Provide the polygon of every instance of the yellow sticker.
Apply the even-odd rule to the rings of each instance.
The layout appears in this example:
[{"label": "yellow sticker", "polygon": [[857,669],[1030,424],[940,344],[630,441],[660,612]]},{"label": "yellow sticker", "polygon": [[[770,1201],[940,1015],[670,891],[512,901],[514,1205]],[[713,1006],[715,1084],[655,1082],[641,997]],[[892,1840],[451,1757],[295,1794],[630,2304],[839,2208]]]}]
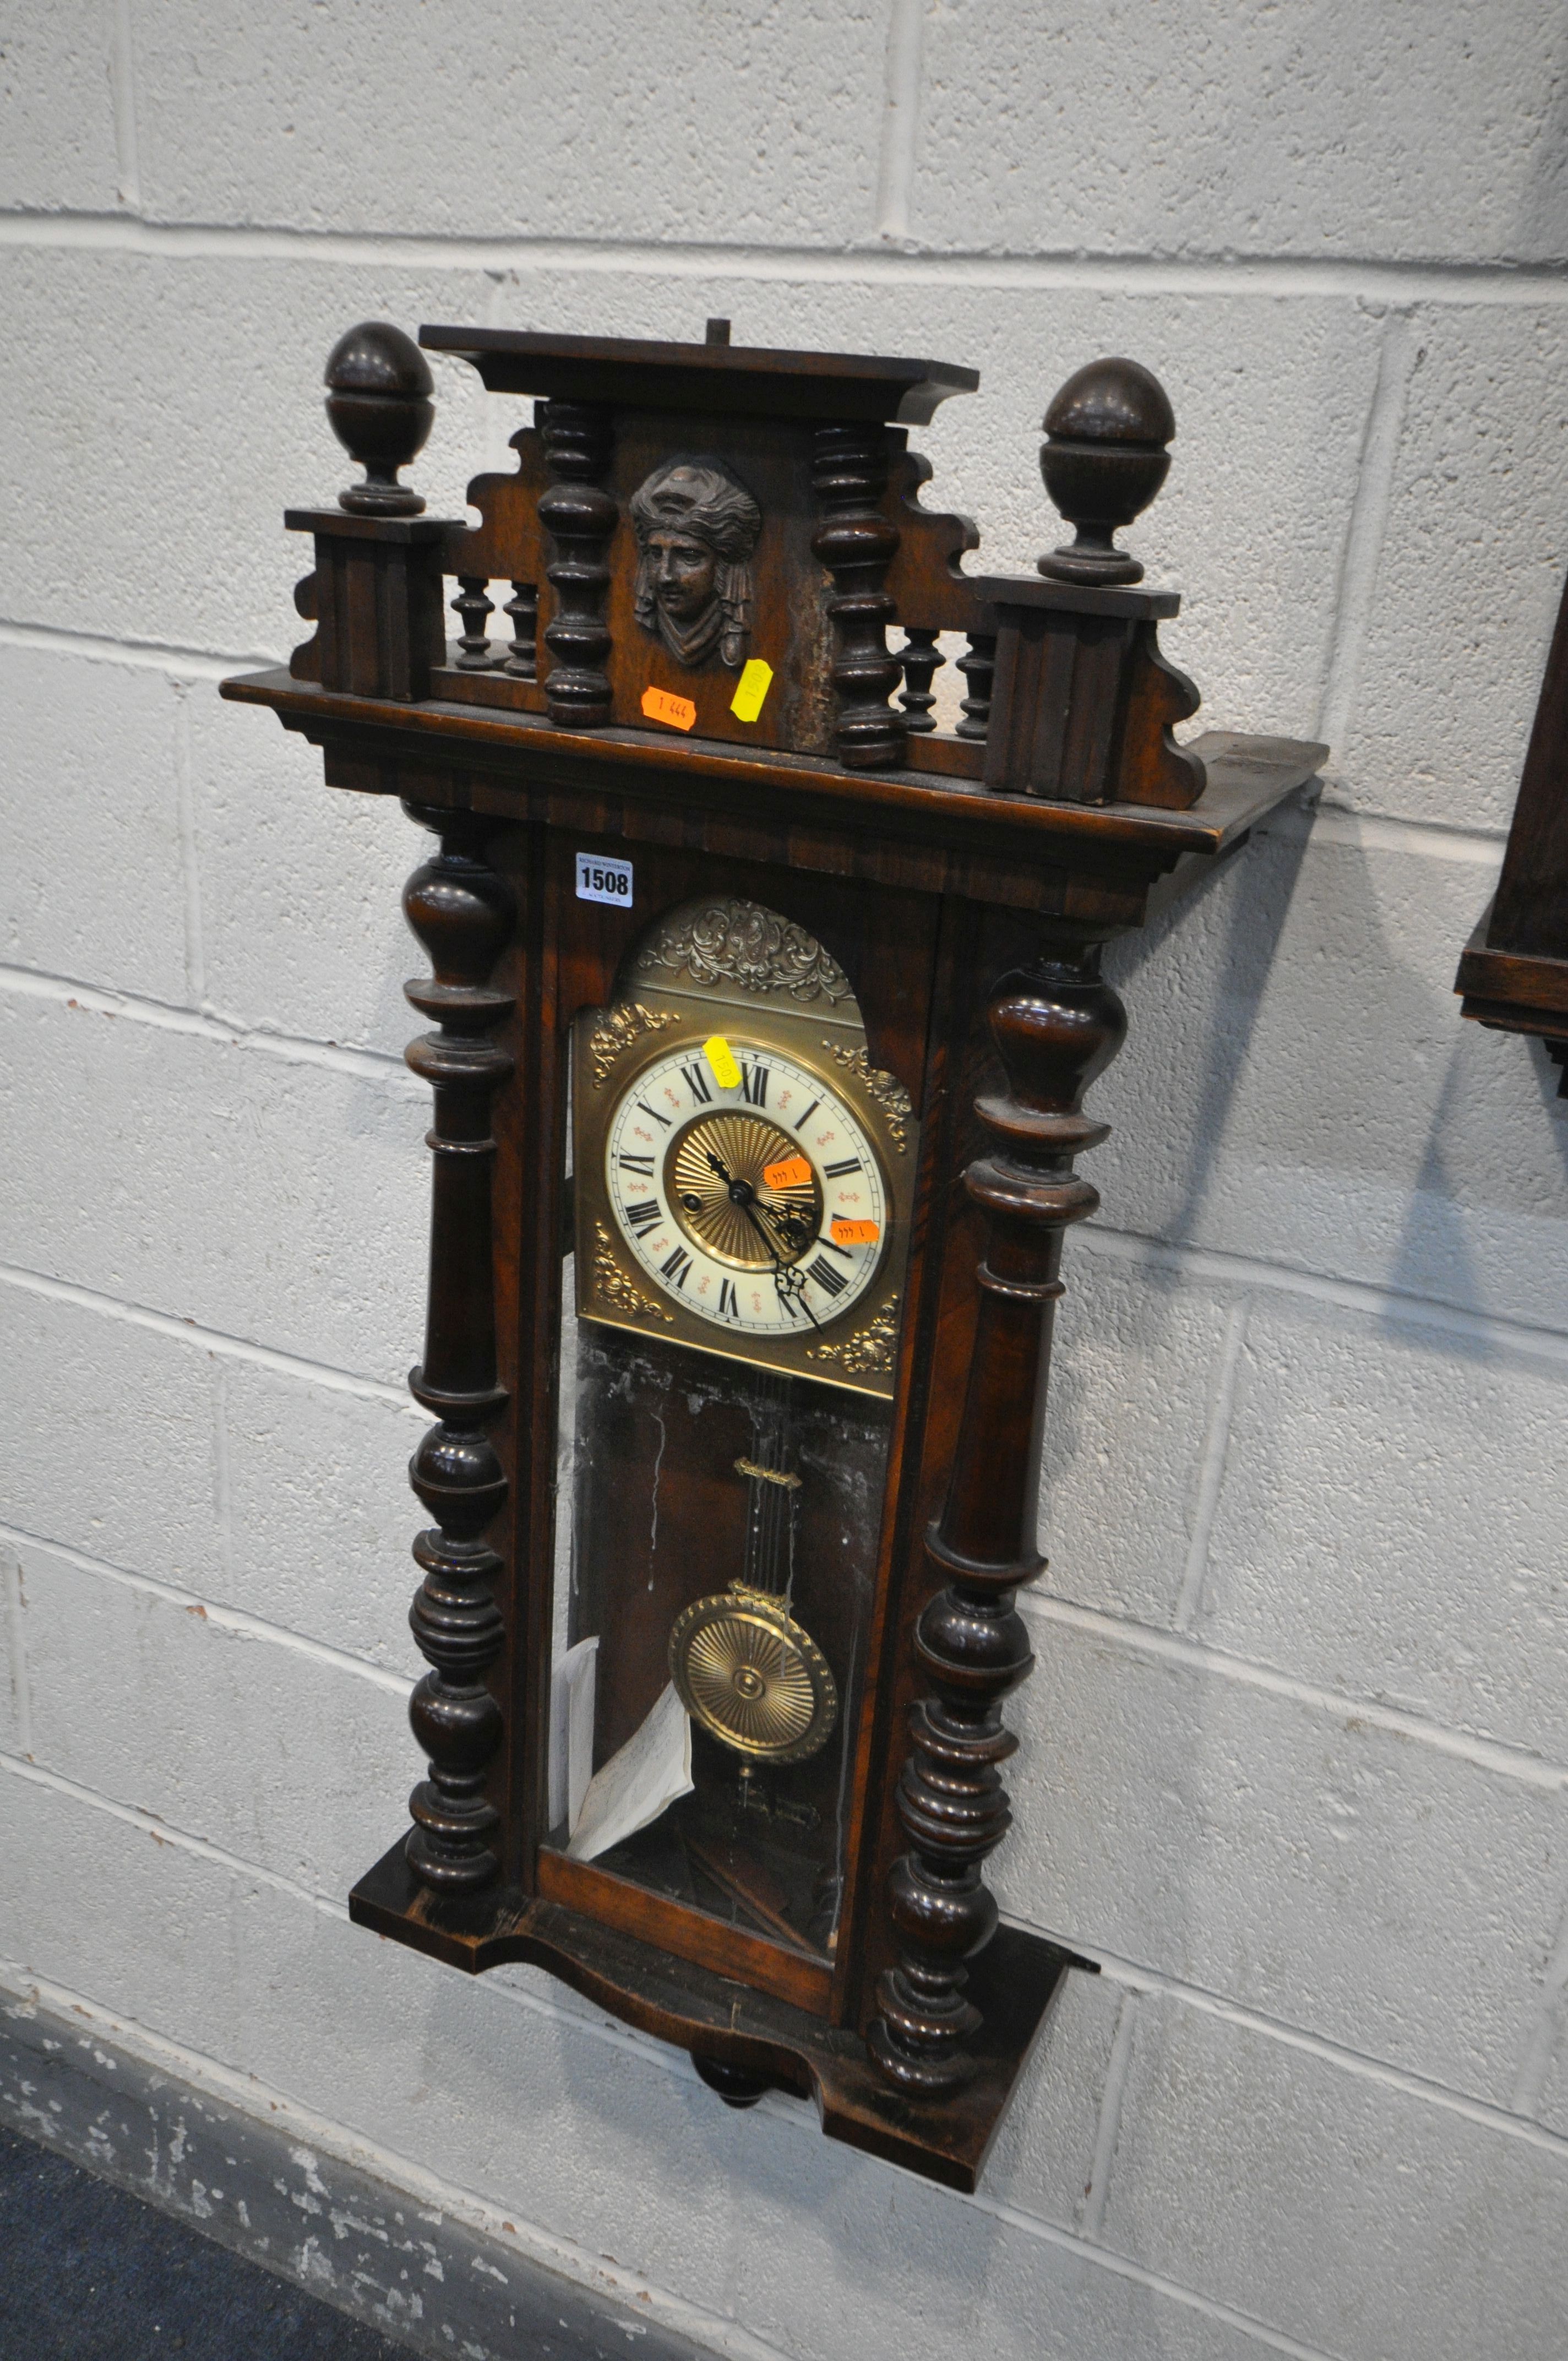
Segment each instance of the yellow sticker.
[{"label": "yellow sticker", "polygon": [[812,1176],[811,1166],[805,1158],[794,1158],[765,1167],[762,1177],[765,1184],[776,1192],[809,1186]]},{"label": "yellow sticker", "polygon": [[742,1079],[740,1071],[729,1043],[722,1036],[714,1035],[704,1043],[704,1055],[720,1088],[729,1089],[739,1087]]},{"label": "yellow sticker", "polygon": [[693,701],[652,686],[644,691],[641,703],[645,717],[684,730],[690,730],[696,718],[696,707]]},{"label": "yellow sticker", "polygon": [[772,667],[762,659],[752,658],[744,664],[731,704],[731,712],[743,722],[753,723],[759,719],[773,676]]},{"label": "yellow sticker", "polygon": [[855,1220],[835,1215],[830,1224],[833,1241],[845,1246],[874,1243],[880,1235],[880,1225],[872,1220]]}]

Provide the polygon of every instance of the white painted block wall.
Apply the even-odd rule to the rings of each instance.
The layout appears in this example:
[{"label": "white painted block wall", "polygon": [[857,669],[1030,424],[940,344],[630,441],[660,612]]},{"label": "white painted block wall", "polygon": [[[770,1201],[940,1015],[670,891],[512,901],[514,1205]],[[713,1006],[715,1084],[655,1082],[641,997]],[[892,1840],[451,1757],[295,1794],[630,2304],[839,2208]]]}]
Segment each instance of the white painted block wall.
[{"label": "white painted block wall", "polygon": [[[1496,871],[1568,546],[1568,35],[1551,0],[543,0],[511,9],[346,0],[12,0],[0,30],[0,313],[7,324],[0,565],[3,1467],[0,1948],[13,1989],[66,1998],[183,2073],[224,2070],[412,2182],[739,2356],[1072,2361],[1558,2361],[1568,2345],[1568,1601],[1562,1444],[1568,1414],[1568,1134],[1542,1052],[1460,1024],[1451,977]],[[1051,530],[1033,469],[1044,400],[1085,358],[1126,350],[1159,371],[1180,422],[1170,487],[1135,538],[1188,594],[1169,647],[1201,679],[1211,724],[1326,735],[1336,750],[1321,808],[1283,818],[1193,907],[1112,954],[1133,1037],[1101,1089],[1102,1221],[1074,1238],[1048,1447],[1048,1582],[1027,1606],[1040,1668],[1017,1702],[1019,1829],[995,1864],[1004,1907],[1104,1963],[1075,1986],[970,2202],[827,2145],[791,2102],[733,2117],[671,2056],[527,1972],[471,1982],[348,1927],[342,1896],[394,1831],[411,1779],[406,1368],[421,1326],[425,1099],[403,1071],[401,883],[421,844],[397,812],[326,793],[315,752],[215,696],[224,672],[287,652],[301,556],[279,518],[345,479],[318,405],[322,357],[364,315],[690,336],[715,312],[745,341],[926,352],[979,365],[984,387],[919,437],[998,562],[1028,563]],[[439,424],[416,478],[440,513],[518,416],[438,360]]]}]

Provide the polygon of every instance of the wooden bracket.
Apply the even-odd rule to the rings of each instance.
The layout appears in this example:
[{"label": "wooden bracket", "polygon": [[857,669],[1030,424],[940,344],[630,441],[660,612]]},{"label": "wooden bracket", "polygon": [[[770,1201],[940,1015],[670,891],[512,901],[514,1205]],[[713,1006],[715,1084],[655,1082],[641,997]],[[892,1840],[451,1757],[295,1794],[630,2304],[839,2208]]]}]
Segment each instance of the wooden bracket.
[{"label": "wooden bracket", "polygon": [[1201,760],[1171,738],[1171,725],[1195,715],[1201,700],[1193,682],[1167,661],[1157,646],[1157,620],[1177,611],[1176,595],[1121,588],[1069,587],[1042,579],[981,577],[999,621],[996,674],[986,747],[985,784],[994,790],[1076,803],[1126,803],[1169,809],[1189,809],[1203,793],[1206,774]]},{"label": "wooden bracket", "polygon": [[444,521],[422,517],[356,515],[335,510],[285,511],[285,527],[314,536],[315,570],[295,592],[300,613],[316,621],[316,633],[295,652],[289,667],[295,677],[318,679],[323,688],[402,703],[419,702],[430,695],[432,670],[444,660],[443,549],[450,528]]}]

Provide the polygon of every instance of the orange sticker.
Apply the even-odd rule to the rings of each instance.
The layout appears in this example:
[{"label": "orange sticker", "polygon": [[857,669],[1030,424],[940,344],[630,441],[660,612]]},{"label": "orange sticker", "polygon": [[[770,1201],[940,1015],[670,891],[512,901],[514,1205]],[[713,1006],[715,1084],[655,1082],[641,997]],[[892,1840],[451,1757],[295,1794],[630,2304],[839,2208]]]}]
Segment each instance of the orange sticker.
[{"label": "orange sticker", "polygon": [[775,1191],[784,1191],[809,1185],[812,1176],[811,1167],[804,1158],[794,1158],[765,1168],[762,1177],[767,1186]]},{"label": "orange sticker", "polygon": [[652,686],[644,691],[641,699],[641,711],[646,718],[687,731],[695,725],[697,708],[693,701]]},{"label": "orange sticker", "polygon": [[874,1221],[850,1219],[835,1215],[830,1225],[833,1241],[843,1246],[872,1244],[880,1237],[880,1224]]}]

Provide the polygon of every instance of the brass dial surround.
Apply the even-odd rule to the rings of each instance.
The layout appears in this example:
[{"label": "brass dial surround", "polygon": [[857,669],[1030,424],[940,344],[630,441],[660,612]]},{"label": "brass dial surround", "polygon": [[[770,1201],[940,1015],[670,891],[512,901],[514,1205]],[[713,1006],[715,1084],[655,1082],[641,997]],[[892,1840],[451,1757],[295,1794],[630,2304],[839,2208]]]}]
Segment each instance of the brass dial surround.
[{"label": "brass dial surround", "polygon": [[726,1593],[699,1598],[684,1609],[672,1627],[669,1643],[669,1670],[681,1702],[690,1715],[727,1747],[751,1759],[783,1764],[802,1761],[821,1751],[837,1722],[839,1707],[836,1684],[827,1659],[807,1632],[789,1614],[781,1598],[737,1582]]},{"label": "brass dial surround", "polygon": [[[893,1210],[883,1160],[856,1093],[827,1075],[817,1062],[751,1027],[722,1040],[732,1079],[709,1061],[707,1044],[664,1038],[632,1068],[609,1104],[598,1141],[607,1210],[630,1261],[663,1302],[701,1325],[704,1343],[730,1335],[755,1346],[797,1334],[800,1353],[859,1312],[887,1262]],[[804,1166],[800,1180],[774,1191],[763,1177],[774,1162]],[[741,1183],[718,1142],[737,1155],[749,1175]]]},{"label": "brass dial surround", "polygon": [[[912,1218],[917,1128],[901,1083],[872,1064],[863,1040],[839,1013],[821,1020],[792,1007],[737,1006],[719,994],[678,995],[640,980],[636,998],[582,1011],[576,1019],[573,1068],[578,1309],[587,1318],[884,1400],[893,1395],[903,1265]],[[701,1118],[733,1114],[777,1126],[814,1169],[813,1243],[796,1250],[770,1229],[776,1264],[750,1224],[750,1240],[728,1258],[697,1232],[674,1184],[671,1148]],[[723,1089],[704,1054],[716,1020],[749,1082],[744,1090]],[[870,1242],[842,1247],[838,1224],[853,1220],[876,1227]],[[829,1268],[848,1282],[840,1290],[821,1274]],[[772,1070],[760,1091],[758,1063]]]}]

